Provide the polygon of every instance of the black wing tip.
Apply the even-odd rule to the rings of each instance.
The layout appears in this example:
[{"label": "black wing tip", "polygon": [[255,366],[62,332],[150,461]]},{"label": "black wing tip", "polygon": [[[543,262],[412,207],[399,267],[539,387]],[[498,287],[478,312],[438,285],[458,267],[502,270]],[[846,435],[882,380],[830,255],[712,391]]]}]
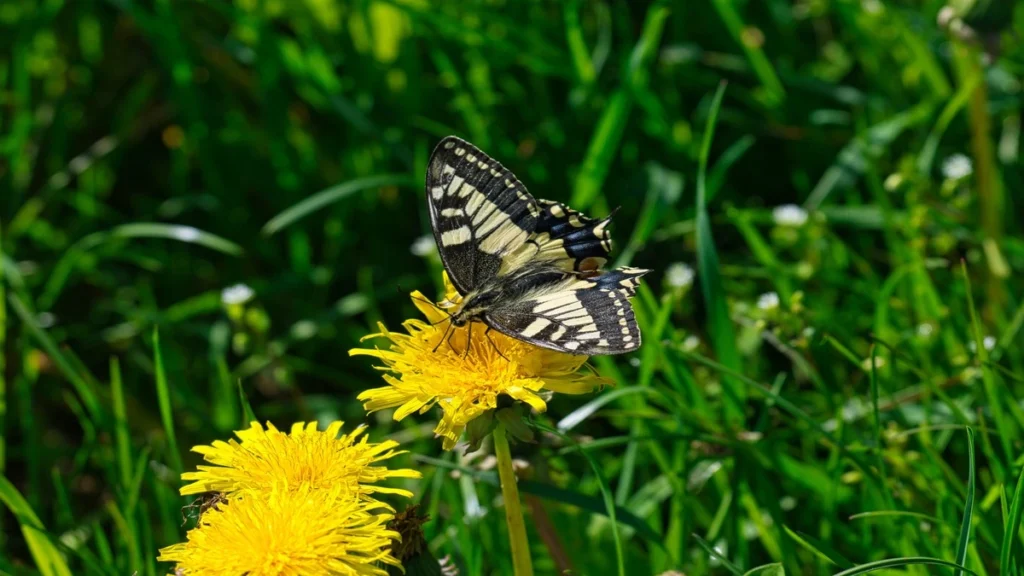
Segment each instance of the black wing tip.
[{"label": "black wing tip", "polygon": [[467,147],[471,149],[479,149],[474,145],[461,137],[454,135],[448,135],[438,141],[433,150],[431,156],[434,156],[457,145]]}]

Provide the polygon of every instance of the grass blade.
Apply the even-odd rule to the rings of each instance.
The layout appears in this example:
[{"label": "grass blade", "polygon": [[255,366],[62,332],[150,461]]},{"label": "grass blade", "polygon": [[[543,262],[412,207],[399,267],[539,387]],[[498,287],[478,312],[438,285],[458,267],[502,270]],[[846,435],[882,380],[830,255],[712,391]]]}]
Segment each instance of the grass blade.
[{"label": "grass blade", "polygon": [[[603,498],[598,498],[548,484],[529,480],[520,480],[518,484],[523,493],[534,495],[557,503],[569,505],[591,513],[611,518]],[[448,461],[421,455],[415,455],[413,460],[441,468],[458,471],[475,479],[496,486],[500,486],[496,472],[479,470]],[[614,510],[617,521],[633,529],[648,542],[657,546],[663,546],[662,537],[652,529],[648,523],[624,507],[615,505]]]},{"label": "grass blade", "polygon": [[43,576],[71,576],[71,573],[57,547],[52,543],[44,532],[45,528],[28,503],[6,477],[0,475],[0,499],[18,520],[20,526],[30,553],[40,572]]},{"label": "grass blade", "polygon": [[6,466],[6,442],[5,427],[7,407],[6,366],[6,334],[8,326],[6,312],[5,279],[4,272],[6,268],[6,257],[2,247],[3,229],[0,225],[0,474],[4,473]]},{"label": "grass blade", "polygon": [[[966,562],[967,552],[971,534],[972,520],[975,492],[975,461],[973,431],[970,427],[966,427],[968,443],[969,466],[968,471],[967,494],[965,506],[958,541],[956,556],[956,563],[962,565]],[[954,576],[961,576],[963,572],[959,569],[954,571]]]},{"label": "grass blade", "polygon": [[631,88],[641,87],[645,82],[647,65],[656,52],[670,10],[664,2],[656,2],[648,9],[641,36],[634,48],[626,70],[626,86],[620,87],[609,99],[595,129],[574,185],[571,203],[575,208],[583,210],[591,206],[598,195],[613,162],[614,156],[624,133],[634,101]]},{"label": "grass blade", "polygon": [[556,435],[569,443],[577,446],[579,452],[587,461],[591,467],[598,481],[608,516],[611,522],[612,534],[614,543],[619,576],[626,576],[624,554],[616,514],[617,506],[600,468],[589,452],[579,447],[575,440],[567,436],[557,429],[535,422],[534,425],[539,429]]},{"label": "grass blade", "polygon": [[697,541],[699,546],[707,552],[709,556],[720,562],[725,569],[736,576],[743,576],[743,572],[736,566],[712,547],[711,545],[702,538],[696,534],[692,534],[692,537]]},{"label": "grass blade", "polygon": [[[1015,399],[1001,397],[996,376],[987,365],[988,353],[984,345],[982,331],[973,296],[970,279],[966,267],[966,262],[961,260],[961,269],[965,283],[968,307],[978,361],[981,365],[982,379],[986,399],[991,408],[1001,446],[1003,450],[1006,462],[1012,462],[1014,458],[1014,451],[1010,441],[1014,436],[1004,407],[1015,401]],[[998,480],[1005,482],[1005,469],[1002,463],[997,460],[994,467]]]},{"label": "grass blade", "polygon": [[1024,466],[1018,477],[1006,522],[1000,553],[1000,576],[1010,576],[1014,542],[1019,530],[1024,502]]},{"label": "grass blade", "polygon": [[591,416],[602,407],[620,398],[633,395],[638,393],[649,394],[655,394],[650,389],[638,387],[630,387],[626,388],[620,388],[599,396],[581,406],[570,413],[559,421],[556,426],[561,432],[567,432]]},{"label": "grass blade", "polygon": [[169,459],[172,468],[179,477],[182,473],[183,467],[174,429],[173,412],[160,343],[158,329],[154,327],[152,340],[154,352],[155,376],[159,407],[163,426],[168,442]]},{"label": "grass blade", "polygon": [[840,568],[845,569],[851,568],[855,565],[828,544],[801,532],[797,532],[791,529],[787,526],[783,526],[783,529],[787,535],[800,545],[822,559]]},{"label": "grass blade", "polygon": [[[712,139],[726,85],[722,82],[714,95],[701,148],[697,179],[696,222],[696,235],[698,263],[698,272],[715,352],[723,365],[734,370],[740,370],[740,360],[733,328],[721,283],[718,258],[710,228],[710,218],[707,210],[706,193],[707,167]],[[743,413],[743,394],[739,385],[732,377],[724,376],[723,380],[728,401],[726,413],[727,420],[734,424],[739,423]]]},{"label": "grass blade", "polygon": [[113,356],[110,360],[111,393],[114,413],[114,432],[116,443],[116,457],[122,490],[127,490],[130,484],[132,466],[129,435],[127,423],[126,406],[120,367],[117,357]]},{"label": "grass blade", "polygon": [[879,570],[912,565],[931,565],[951,567],[962,571],[973,576],[978,576],[978,574],[958,564],[937,558],[923,557],[906,557],[902,558],[887,559],[860,565],[856,567],[836,573],[832,576],[854,576]]},{"label": "grass blade", "polygon": [[202,246],[231,256],[240,256],[244,251],[241,246],[224,238],[191,226],[161,223],[130,223],[109,230],[105,239],[129,239],[146,238],[169,239]]},{"label": "grass blade", "polygon": [[274,234],[316,211],[330,204],[345,198],[362,190],[387,186],[407,186],[414,187],[422,184],[420,180],[404,174],[385,174],[356,179],[333,186],[313,194],[273,217],[262,227],[262,233],[267,236]]},{"label": "grass blade", "polygon": [[12,309],[22,322],[31,336],[35,339],[70,382],[85,406],[90,418],[95,421],[100,421],[102,410],[99,400],[90,383],[75,369],[74,365],[60,349],[56,343],[45,330],[39,327],[34,315],[15,293],[11,292],[7,296]]}]

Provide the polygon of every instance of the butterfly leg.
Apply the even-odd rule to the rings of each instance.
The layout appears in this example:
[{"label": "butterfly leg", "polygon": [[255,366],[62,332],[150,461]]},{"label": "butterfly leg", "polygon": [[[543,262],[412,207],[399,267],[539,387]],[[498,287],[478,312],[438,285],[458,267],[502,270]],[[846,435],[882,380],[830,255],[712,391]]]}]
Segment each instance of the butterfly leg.
[{"label": "butterfly leg", "polygon": [[448,341],[450,346],[450,340],[451,336],[449,336],[449,332],[453,328],[453,324],[450,323],[446,328],[445,332],[442,337],[434,348],[432,353],[436,353],[442,343]]},{"label": "butterfly leg", "polygon": [[471,320],[468,324],[467,340],[466,345],[463,356],[464,359],[467,358],[470,350],[471,345],[472,327],[473,323]]},{"label": "butterfly leg", "polygon": [[485,332],[485,336],[491,344],[494,349],[498,354],[500,356],[508,362],[510,361],[501,351],[494,342],[492,338],[488,335],[491,330],[491,328],[489,325]]},{"label": "butterfly leg", "polygon": [[456,332],[454,328],[454,323],[449,325],[452,329],[450,334],[446,331],[447,336],[446,341],[448,345],[452,352],[458,353],[454,346],[451,342],[451,340],[454,336]]}]

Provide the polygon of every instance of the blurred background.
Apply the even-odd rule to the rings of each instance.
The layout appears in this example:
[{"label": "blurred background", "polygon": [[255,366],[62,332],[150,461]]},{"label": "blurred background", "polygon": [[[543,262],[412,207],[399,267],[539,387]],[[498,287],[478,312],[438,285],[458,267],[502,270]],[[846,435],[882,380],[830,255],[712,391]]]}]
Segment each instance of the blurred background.
[{"label": "blurred background", "polygon": [[[6,0],[0,7],[0,427],[0,573],[47,574],[33,559],[33,539],[50,538],[78,574],[164,574],[155,550],[184,538],[178,474],[200,461],[189,447],[227,437],[243,424],[243,396],[258,418],[285,427],[298,420],[370,422],[372,439],[397,438],[412,452],[401,462],[425,472],[416,496],[434,520],[426,526],[431,549],[467,574],[512,574],[492,462],[440,451],[433,412],[393,424],[389,412],[366,417],[355,395],[384,383],[367,362],[346,355],[380,320],[393,330],[417,314],[407,295],[413,288],[437,295],[441,273],[422,194],[426,159],[437,140],[451,133],[468,139],[513,170],[533,193],[600,217],[615,208],[616,263],[654,268],[635,303],[646,343],[638,354],[592,361],[616,386],[590,397],[556,397],[544,416],[586,447],[596,467],[555,436],[512,447],[527,467],[528,528],[538,573],[613,574],[618,539],[630,574],[737,574],[774,561],[793,574],[828,573],[887,558],[959,558],[980,573],[996,573],[1002,552],[1022,546],[1011,518],[1024,429],[1024,391],[1021,131],[1024,7],[1011,1],[756,0],[640,1],[243,0]],[[712,97],[722,80],[728,82],[709,156],[703,205],[698,203],[697,168]],[[619,508],[619,534],[613,533],[599,487],[606,482]],[[972,452],[963,426],[976,430]]]}]

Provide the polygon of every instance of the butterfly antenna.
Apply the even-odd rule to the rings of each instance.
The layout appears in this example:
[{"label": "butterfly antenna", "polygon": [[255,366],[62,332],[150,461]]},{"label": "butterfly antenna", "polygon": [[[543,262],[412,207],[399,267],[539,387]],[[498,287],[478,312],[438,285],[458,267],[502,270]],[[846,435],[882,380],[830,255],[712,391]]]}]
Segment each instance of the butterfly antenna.
[{"label": "butterfly antenna", "polygon": [[442,312],[446,315],[446,317],[436,322],[431,323],[430,326],[435,326],[443,322],[451,320],[453,315],[446,310],[437,306],[436,303],[432,302],[424,297],[414,295],[412,299],[425,303]]},{"label": "butterfly antenna", "polygon": [[499,356],[500,356],[508,362],[511,362],[501,351],[500,349],[489,335],[489,333],[492,329],[489,325],[485,332],[485,336]]}]

